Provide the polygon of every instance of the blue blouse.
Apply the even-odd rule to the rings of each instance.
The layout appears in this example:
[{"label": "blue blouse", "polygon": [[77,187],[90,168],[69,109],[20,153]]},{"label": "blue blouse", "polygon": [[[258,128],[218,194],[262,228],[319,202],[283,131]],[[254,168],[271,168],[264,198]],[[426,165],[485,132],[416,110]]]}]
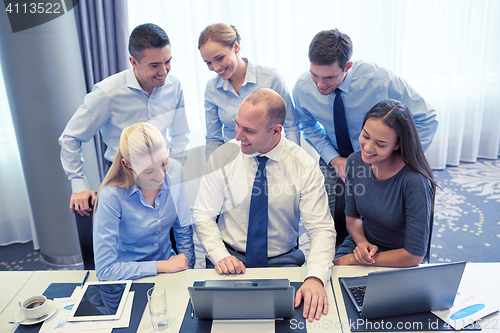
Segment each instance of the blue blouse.
[{"label": "blue blouse", "polygon": [[206,135],[207,153],[207,158],[219,146],[223,143],[231,140],[236,137],[235,126],[236,125],[235,118],[238,112],[241,102],[251,93],[259,88],[268,88],[277,92],[283,99],[285,103],[287,112],[284,127],[286,138],[299,145],[300,141],[299,119],[294,107],[284,79],[277,72],[274,68],[254,64],[246,59],[242,59],[248,64],[245,79],[237,94],[230,82],[217,76],[208,81],[205,93],[205,117],[207,133]]},{"label": "blue blouse", "polygon": [[170,240],[170,229],[173,228],[178,252],[186,255],[189,261],[189,268],[194,268],[195,259],[190,210],[185,190],[182,168],[177,161],[170,159],[170,167],[165,176],[165,180],[155,200],[154,207],[147,202],[135,183],[129,190],[115,186],[108,186],[103,188],[100,193],[94,218],[93,235],[95,268],[98,280],[111,280],[134,279],[157,274],[157,260],[166,260],[174,254]]}]

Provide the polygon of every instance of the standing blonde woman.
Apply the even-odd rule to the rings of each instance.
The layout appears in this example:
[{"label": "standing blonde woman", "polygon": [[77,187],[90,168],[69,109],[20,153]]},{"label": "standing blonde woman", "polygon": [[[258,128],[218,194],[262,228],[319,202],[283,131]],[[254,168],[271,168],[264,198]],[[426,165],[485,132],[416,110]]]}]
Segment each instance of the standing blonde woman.
[{"label": "standing blonde woman", "polygon": [[[98,192],[98,201],[94,217],[93,235],[95,268],[98,279],[105,280],[135,279],[160,273],[171,273],[194,267],[195,260],[190,211],[184,185],[182,166],[176,160],[170,160],[165,140],[160,131],[149,123],[137,123],[125,129],[121,135],[119,147],[113,163]],[[178,254],[173,253],[170,238],[170,228],[173,228]]]},{"label": "standing blonde woman", "polygon": [[240,56],[240,35],[234,26],[223,23],[208,25],[200,34],[198,45],[201,55],[210,70],[216,72],[217,76],[208,81],[205,93],[205,107],[207,157],[220,145],[236,137],[235,128],[236,124],[235,120],[240,104],[250,93],[259,88],[268,88],[277,92],[284,100],[287,113],[284,126],[286,138],[300,145],[300,133],[298,125],[299,121],[289,93],[284,80],[274,68],[255,64]]}]

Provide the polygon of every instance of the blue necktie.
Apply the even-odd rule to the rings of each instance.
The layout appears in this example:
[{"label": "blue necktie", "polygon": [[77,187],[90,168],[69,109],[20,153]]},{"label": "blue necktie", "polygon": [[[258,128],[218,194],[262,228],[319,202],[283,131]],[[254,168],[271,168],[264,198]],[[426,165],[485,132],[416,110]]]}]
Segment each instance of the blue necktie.
[{"label": "blue necktie", "polygon": [[247,240],[245,259],[245,267],[267,267],[268,252],[268,248],[267,244],[268,240],[268,198],[267,187],[266,164],[269,157],[261,156],[256,157],[259,164],[253,186],[250,206],[248,227]]},{"label": "blue necktie", "polygon": [[346,157],[350,155],[353,151],[352,145],[350,139],[346,120],[346,116],[343,101],[341,95],[341,91],[338,87],[335,91],[334,110],[334,126],[337,144],[338,148],[337,151],[341,157]]}]

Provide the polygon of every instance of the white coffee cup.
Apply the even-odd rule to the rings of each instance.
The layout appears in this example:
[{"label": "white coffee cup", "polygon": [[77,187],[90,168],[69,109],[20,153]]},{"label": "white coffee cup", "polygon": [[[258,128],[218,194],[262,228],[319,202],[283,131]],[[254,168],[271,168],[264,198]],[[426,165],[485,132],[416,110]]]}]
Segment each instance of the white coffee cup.
[{"label": "white coffee cup", "polygon": [[49,309],[47,299],[44,295],[36,295],[28,298],[23,301],[19,301],[19,305],[25,318],[30,319],[36,319],[48,313]]}]

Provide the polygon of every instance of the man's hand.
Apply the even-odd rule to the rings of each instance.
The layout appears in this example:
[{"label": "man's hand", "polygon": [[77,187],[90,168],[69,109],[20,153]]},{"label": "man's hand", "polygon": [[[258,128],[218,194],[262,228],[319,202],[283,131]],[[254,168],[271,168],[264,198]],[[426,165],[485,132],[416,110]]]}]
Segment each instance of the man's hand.
[{"label": "man's hand", "polygon": [[334,168],[337,174],[345,184],[345,173],[347,158],[339,156],[336,157],[330,161],[330,165]]},{"label": "man's hand", "polygon": [[168,260],[163,260],[157,261],[157,272],[160,273],[173,273],[185,270],[189,268],[188,265],[188,260],[186,256],[186,255],[181,253],[181,254],[170,257]]},{"label": "man's hand", "polygon": [[304,282],[296,294],[295,301],[295,308],[298,308],[300,305],[303,298],[304,301],[303,317],[307,319],[313,323],[314,319],[319,320],[322,312],[325,316],[328,312],[328,304],[327,295],[325,289],[321,280],[315,277],[308,277]]},{"label": "man's hand", "polygon": [[90,212],[93,211],[89,205],[89,199],[91,199],[91,205],[94,205],[96,199],[96,195],[94,191],[90,190],[87,190],[71,194],[70,206],[69,207],[72,213],[75,213],[75,211],[82,216],[90,216]]},{"label": "man's hand", "polygon": [[245,267],[244,265],[240,260],[233,256],[229,256],[231,257],[226,257],[217,262],[215,266],[215,270],[220,274],[236,274],[245,273]]}]

